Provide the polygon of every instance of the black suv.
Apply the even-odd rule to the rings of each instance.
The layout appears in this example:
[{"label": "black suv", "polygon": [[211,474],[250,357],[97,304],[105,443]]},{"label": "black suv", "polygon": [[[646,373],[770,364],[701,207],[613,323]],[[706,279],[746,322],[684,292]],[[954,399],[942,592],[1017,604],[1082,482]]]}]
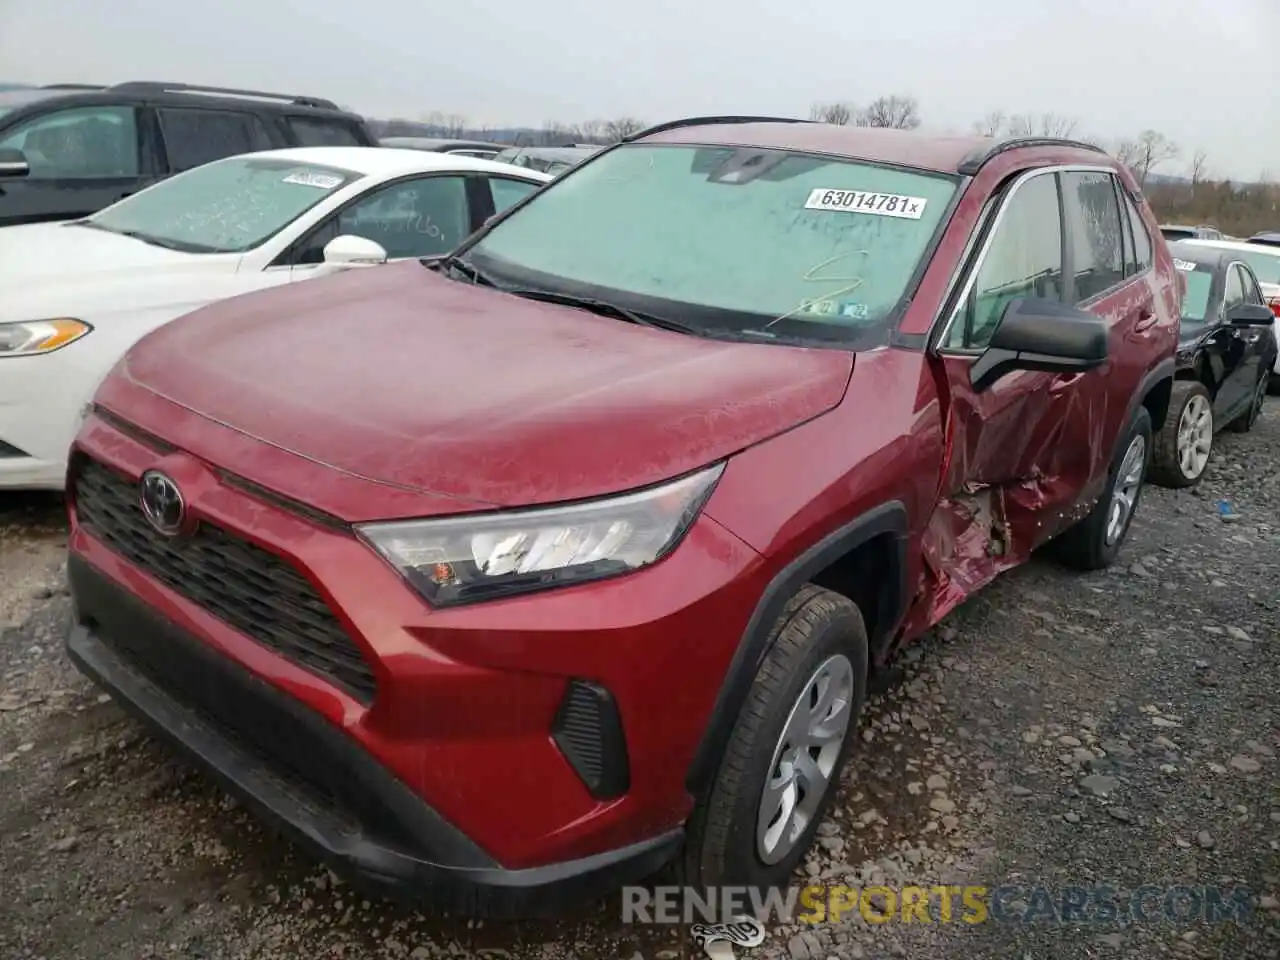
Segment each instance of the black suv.
[{"label": "black suv", "polygon": [[226,156],[259,150],[293,146],[378,145],[361,117],[341,110],[335,103],[319,98],[161,82],[129,82],[108,87],[64,84],[0,92],[0,226],[86,216],[170,175]]}]

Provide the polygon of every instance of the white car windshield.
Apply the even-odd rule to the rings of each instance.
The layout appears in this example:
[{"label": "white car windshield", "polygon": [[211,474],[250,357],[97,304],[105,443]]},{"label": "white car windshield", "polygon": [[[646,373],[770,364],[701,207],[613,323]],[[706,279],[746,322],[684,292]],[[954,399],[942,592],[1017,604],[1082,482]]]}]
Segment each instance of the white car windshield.
[{"label": "white car windshield", "polygon": [[782,150],[648,144],[621,146],[576,168],[487,233],[463,255],[498,285],[590,296],[695,326],[708,335],[814,339],[850,343],[881,339],[902,306],[946,216],[958,184],[952,176]]},{"label": "white car windshield", "polygon": [[160,246],[195,253],[241,252],[259,246],[329,195],[363,176],[353,171],[274,157],[249,156],[233,157],[204,165],[173,177],[105,209],[79,223],[95,228],[126,235]]}]

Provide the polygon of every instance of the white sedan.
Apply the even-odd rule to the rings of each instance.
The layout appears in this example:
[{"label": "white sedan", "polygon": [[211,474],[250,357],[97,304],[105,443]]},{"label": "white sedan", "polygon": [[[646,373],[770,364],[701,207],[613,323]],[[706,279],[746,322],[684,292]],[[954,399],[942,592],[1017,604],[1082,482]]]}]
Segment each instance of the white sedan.
[{"label": "white sedan", "polygon": [[62,489],[68,448],[99,382],[134,343],[153,329],[212,301],[353,267],[446,253],[487,220],[536,190],[551,177],[540,172],[476,158],[411,150],[364,147],[313,147],[261,152],[222,159],[167,179],[83,220],[0,228],[0,488]]},{"label": "white sedan", "polygon": [[[1260,292],[1277,317],[1273,322],[1276,339],[1280,343],[1280,247],[1248,242],[1223,240],[1203,240],[1195,239],[1180,242],[1196,246],[1229,250],[1250,267],[1258,281]],[[1280,394],[1280,357],[1278,355],[1270,382],[1271,392]]]}]

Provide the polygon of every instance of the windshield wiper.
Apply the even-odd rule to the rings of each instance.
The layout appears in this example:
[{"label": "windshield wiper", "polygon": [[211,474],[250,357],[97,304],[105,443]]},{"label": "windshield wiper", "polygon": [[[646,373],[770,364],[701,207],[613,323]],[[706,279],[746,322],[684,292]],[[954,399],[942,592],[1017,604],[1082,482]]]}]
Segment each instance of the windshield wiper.
[{"label": "windshield wiper", "polygon": [[71,226],[82,226],[131,238],[147,244],[181,252],[198,253],[223,252],[205,246],[157,237],[135,230],[119,230],[108,227],[87,218],[79,220],[69,221],[64,225]]},{"label": "windshield wiper", "polygon": [[509,289],[504,291],[510,294],[537,301],[585,309],[603,316],[610,316],[636,325],[685,333],[702,334],[702,329],[672,319],[634,310],[606,301],[556,292],[532,289]]},{"label": "windshield wiper", "polygon": [[494,287],[499,286],[493,279],[472,264],[455,255],[449,255],[439,260],[433,261],[423,261],[426,266],[441,272],[453,270],[463,275],[473,283]]}]

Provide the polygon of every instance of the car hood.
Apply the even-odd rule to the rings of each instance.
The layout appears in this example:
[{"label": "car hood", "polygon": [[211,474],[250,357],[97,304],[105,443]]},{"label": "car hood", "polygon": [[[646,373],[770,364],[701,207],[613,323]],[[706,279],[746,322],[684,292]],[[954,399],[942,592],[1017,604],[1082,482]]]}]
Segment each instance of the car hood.
[{"label": "car hood", "polygon": [[[634,325],[571,308],[539,303],[440,277],[415,262],[355,271],[210,305],[152,333],[133,348],[117,370],[121,399],[141,388],[219,425],[295,455],[297,469],[255,479],[279,493],[305,501],[317,465],[373,483],[486,505],[515,506],[579,499],[641,487],[702,467],[825,412],[840,402],[852,373],[853,355],[837,350],[720,342]],[[138,424],[165,436],[165,423]],[[110,384],[99,399],[113,406]],[[235,462],[217,465],[241,473]]]},{"label": "car hood", "polygon": [[194,254],[161,248],[121,235],[65,223],[41,223],[0,228],[0,321],[58,315],[95,316],[121,309],[134,309],[162,303],[185,304],[189,309],[218,297],[244,291],[246,285],[233,282],[241,257],[237,254]]}]

